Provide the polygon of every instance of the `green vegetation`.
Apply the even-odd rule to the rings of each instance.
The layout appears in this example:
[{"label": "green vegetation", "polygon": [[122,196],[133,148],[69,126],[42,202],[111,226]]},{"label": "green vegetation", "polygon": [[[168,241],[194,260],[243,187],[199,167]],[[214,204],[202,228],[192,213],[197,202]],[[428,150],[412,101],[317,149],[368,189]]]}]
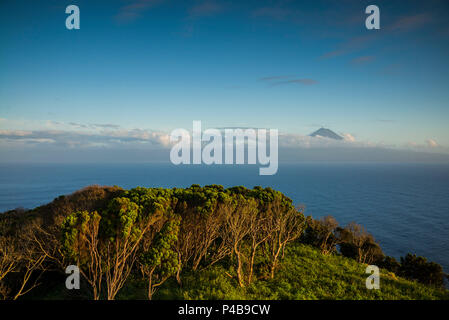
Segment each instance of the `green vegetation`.
[{"label": "green vegetation", "polygon": [[[446,290],[433,288],[397,277],[392,273],[384,269],[381,270],[381,290],[366,290],[365,283],[367,275],[365,271],[366,265],[360,264],[353,260],[339,255],[322,255],[318,249],[307,245],[296,243],[287,249],[284,260],[274,279],[261,279],[244,288],[239,287],[237,279],[228,275],[233,271],[222,264],[196,273],[187,271],[183,278],[183,285],[181,289],[174,280],[168,283],[155,294],[154,299],[265,299],[295,299],[299,300],[310,299],[449,299],[449,294]],[[118,296],[119,299],[145,299],[145,285],[137,278],[129,283]]]},{"label": "green vegetation", "polygon": [[[61,196],[49,204],[29,211],[13,211],[0,215],[0,296],[6,299],[146,299],[449,299],[449,292],[443,288],[444,276],[441,266],[410,254],[398,261],[391,257],[386,257],[373,237],[361,226],[353,223],[341,228],[333,217],[326,217],[318,220],[304,216],[301,208],[295,208],[290,198],[272,189],[235,187],[226,189],[218,185],[202,187],[193,185],[187,189],[138,188],[126,190],[116,187],[88,187],[69,196]],[[72,264],[79,266],[82,279],[81,290],[66,290],[64,268]],[[381,290],[369,290],[365,288],[366,268],[370,263],[381,267]]]}]

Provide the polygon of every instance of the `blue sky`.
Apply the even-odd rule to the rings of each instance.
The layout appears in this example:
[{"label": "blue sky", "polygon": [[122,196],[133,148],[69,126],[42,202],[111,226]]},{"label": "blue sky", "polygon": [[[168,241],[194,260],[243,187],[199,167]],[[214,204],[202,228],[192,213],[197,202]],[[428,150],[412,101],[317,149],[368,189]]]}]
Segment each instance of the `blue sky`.
[{"label": "blue sky", "polygon": [[[193,120],[201,120],[206,127],[257,127],[276,128],[287,134],[304,136],[324,125],[341,134],[347,134],[358,142],[397,148],[420,148],[427,151],[446,152],[449,145],[449,58],[449,3],[444,1],[199,1],[139,0],[93,1],[32,1],[16,0],[0,2],[0,148],[19,146],[21,136],[33,134],[34,143],[47,143],[52,139],[51,132],[75,133],[72,148],[81,133],[123,137],[168,132],[176,127],[191,128]],[[370,4],[378,4],[381,14],[381,30],[365,29],[365,7]],[[65,29],[65,7],[70,4],[78,5],[81,12],[81,30]]]}]

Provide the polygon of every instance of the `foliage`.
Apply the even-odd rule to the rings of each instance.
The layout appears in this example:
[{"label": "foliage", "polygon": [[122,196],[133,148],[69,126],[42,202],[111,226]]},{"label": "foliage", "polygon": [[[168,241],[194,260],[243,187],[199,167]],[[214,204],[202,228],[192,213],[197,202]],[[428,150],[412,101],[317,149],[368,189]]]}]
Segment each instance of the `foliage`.
[{"label": "foliage", "polygon": [[[398,263],[393,257],[385,257],[379,245],[363,227],[354,223],[339,228],[337,221],[330,216],[319,219],[305,217],[301,208],[295,208],[291,199],[271,188],[255,187],[251,190],[241,186],[228,188],[218,185],[201,186],[193,185],[188,188],[135,188],[127,191],[117,187],[89,187],[68,196],[61,196],[49,204],[29,211],[19,210],[0,215],[0,292],[7,292],[6,298],[18,298],[36,287],[41,276],[48,280],[32,297],[72,297],[54,282],[65,277],[64,268],[70,264],[77,264],[83,277],[83,283],[91,286],[90,296],[83,290],[75,298],[112,299],[117,298],[236,299],[365,299],[447,298],[447,291],[434,288],[442,285],[443,273],[440,265],[409,254]],[[376,264],[382,268],[382,290],[365,290],[365,264]],[[431,287],[407,281],[396,275],[423,283]]]},{"label": "foliage", "polygon": [[142,253],[140,261],[142,273],[148,278],[148,297],[150,300],[156,290],[156,288],[164,283],[168,278],[177,272],[179,263],[178,256],[174,248],[178,238],[180,220],[180,216],[172,216],[156,236],[152,245],[149,250]]},{"label": "foliage", "polygon": [[321,250],[322,254],[329,254],[333,253],[337,251],[337,244],[339,243],[339,239],[336,233],[338,225],[338,222],[331,216],[327,216],[323,218],[316,220],[312,219],[312,217],[308,217],[307,222],[307,227],[303,236],[302,241],[307,244],[313,245]]},{"label": "foliage", "polygon": [[344,256],[352,258],[361,263],[371,264],[380,262],[384,259],[384,255],[379,245],[375,241],[373,236],[366,231],[364,227],[353,222],[344,227],[343,229],[339,227],[338,232],[340,251]]},{"label": "foliage", "polygon": [[[381,269],[380,290],[367,290],[365,286],[365,280],[368,275],[365,273],[366,265],[360,264],[354,260],[340,255],[323,255],[318,248],[296,242],[287,248],[281,265],[274,278],[255,279],[249,286],[239,287],[237,278],[229,276],[231,269],[226,263],[220,262],[209,268],[194,272],[190,270],[185,272],[183,276],[183,286],[179,287],[176,281],[168,281],[158,290],[153,299],[221,300],[225,299],[280,300],[308,300],[312,299],[353,300],[380,300],[449,299],[449,291],[427,286],[398,277],[387,270]],[[146,295],[143,282],[134,278],[117,298],[122,299],[144,299]]]},{"label": "foliage", "polygon": [[386,256],[384,260],[378,266],[386,269],[394,273],[395,274],[399,274],[399,271],[401,267],[401,265],[395,258],[390,256]]},{"label": "foliage", "polygon": [[443,287],[444,283],[444,274],[441,266],[433,262],[427,262],[426,258],[419,256],[413,255],[409,253],[405,257],[401,257],[401,265],[398,274],[408,279],[415,280],[428,285],[439,287]]}]

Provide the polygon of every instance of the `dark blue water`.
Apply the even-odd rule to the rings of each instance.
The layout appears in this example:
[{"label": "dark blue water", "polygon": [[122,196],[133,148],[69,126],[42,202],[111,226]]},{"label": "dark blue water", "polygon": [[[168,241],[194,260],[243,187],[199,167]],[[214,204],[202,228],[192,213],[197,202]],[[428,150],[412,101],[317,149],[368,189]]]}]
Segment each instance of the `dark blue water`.
[{"label": "dark blue water", "polygon": [[281,191],[293,199],[296,204],[305,204],[306,214],[318,217],[331,214],[343,225],[351,221],[364,225],[380,243],[386,254],[398,257],[410,252],[425,256],[443,265],[445,271],[449,272],[449,165],[373,164],[308,164],[280,165],[278,173],[274,176],[259,176],[257,166],[176,166],[169,164],[105,164],[35,165],[0,165],[0,212],[18,207],[32,208],[50,201],[62,194],[68,194],[84,186],[93,184],[106,185],[116,185],[126,188],[138,186],[155,187],[185,187],[195,183],[200,185],[219,184],[226,186],[243,185],[249,187],[258,185],[271,187]]}]

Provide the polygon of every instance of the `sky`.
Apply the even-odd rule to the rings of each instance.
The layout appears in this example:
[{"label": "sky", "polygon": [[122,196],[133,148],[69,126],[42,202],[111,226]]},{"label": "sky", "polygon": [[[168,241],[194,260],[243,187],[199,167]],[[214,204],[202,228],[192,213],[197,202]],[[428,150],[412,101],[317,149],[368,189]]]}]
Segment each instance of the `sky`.
[{"label": "sky", "polygon": [[[1,0],[0,5],[0,151],[2,158],[13,161],[18,157],[30,159],[41,151],[40,159],[46,160],[47,151],[76,153],[79,148],[89,148],[99,153],[106,148],[108,156],[123,149],[150,149],[167,145],[167,135],[175,128],[192,129],[192,120],[201,120],[204,127],[216,128],[235,127],[276,128],[282,133],[284,146],[295,148],[315,146],[326,147],[329,143],[311,139],[306,136],[324,125],[345,137],[345,147],[373,147],[449,154],[449,44],[449,1],[400,1],[396,0],[382,1],[249,1],[159,0],[61,1]],[[72,3],[80,8],[80,30],[67,30],[65,8]],[[367,30],[365,8],[373,3],[380,8],[380,30]]]}]

